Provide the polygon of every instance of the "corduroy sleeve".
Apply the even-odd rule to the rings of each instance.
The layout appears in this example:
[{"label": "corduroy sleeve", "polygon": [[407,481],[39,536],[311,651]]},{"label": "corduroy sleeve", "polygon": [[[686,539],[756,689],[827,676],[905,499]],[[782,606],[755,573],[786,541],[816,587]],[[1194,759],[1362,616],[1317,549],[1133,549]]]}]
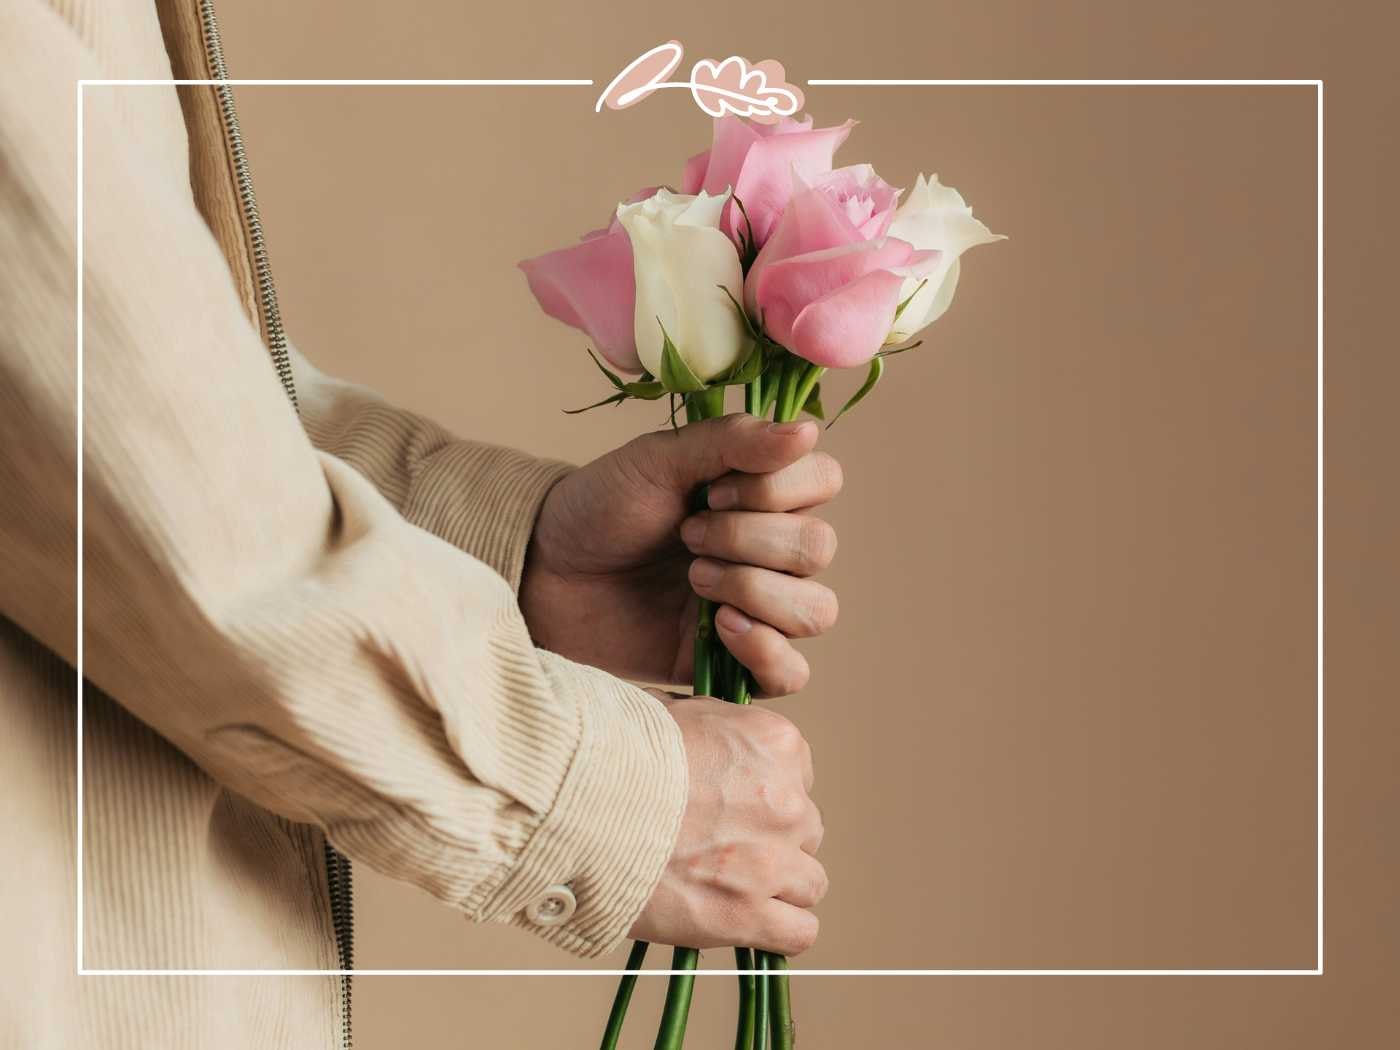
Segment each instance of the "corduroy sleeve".
[{"label": "corduroy sleeve", "polygon": [[[626,683],[534,648],[506,577],[518,574],[517,544],[468,524],[444,540],[413,523],[413,485],[401,510],[343,458],[314,448],[270,371],[213,240],[190,201],[143,149],[136,105],[111,90],[86,94],[81,370],[75,356],[75,139],[72,82],[86,73],[79,47],[49,18],[27,39],[31,22],[0,18],[0,62],[7,80],[34,86],[0,92],[0,480],[0,611],[69,660],[78,660],[70,542],[81,519],[84,671],[89,678],[229,787],[294,820],[316,822],[351,858],[426,889],[477,919],[528,923],[521,910],[556,883],[572,887],[579,909],[568,921],[539,932],[571,952],[594,956],[615,946],[639,912],[666,862],[684,806],[687,773],[678,730],[659,702]],[[518,537],[549,477],[491,488],[508,537]],[[82,455],[81,517],[73,483]],[[73,77],[53,75],[54,62],[71,64]],[[448,484],[429,469],[417,484]]]},{"label": "corduroy sleeve", "polygon": [[405,518],[494,568],[512,587],[518,589],[530,535],[539,507],[550,488],[572,468],[565,463],[539,459],[509,448],[458,438],[436,423],[392,405],[370,389],[322,373],[294,347],[289,347],[303,424],[314,445],[358,469]]}]

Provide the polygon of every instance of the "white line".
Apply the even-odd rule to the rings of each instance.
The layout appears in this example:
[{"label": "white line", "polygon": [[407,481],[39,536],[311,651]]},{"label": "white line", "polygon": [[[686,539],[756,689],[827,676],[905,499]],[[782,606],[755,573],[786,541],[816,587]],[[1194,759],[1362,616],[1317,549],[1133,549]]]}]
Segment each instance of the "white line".
[{"label": "white line", "polygon": [[[260,969],[198,970],[153,969],[147,970],[94,970],[81,971],[82,976],[197,977],[306,976],[392,977],[453,976],[534,976],[547,977],[570,976],[615,977],[635,972],[642,976],[694,975],[704,977],[729,977],[772,972],[730,969],[698,970],[646,969],[639,971],[620,969],[373,969],[339,970],[293,969],[267,970]],[[1027,976],[1070,976],[1093,977],[1116,976],[1190,977],[1207,976],[1318,976],[1322,971],[1315,969],[934,969],[793,969],[786,971],[793,976]]]},{"label": "white line", "polygon": [[[1322,976],[1324,937],[1324,755],[1323,660],[1324,656],[1323,533],[1323,421],[1324,257],[1323,234],[1323,80],[827,80],[807,80],[809,86],[1313,86],[1317,94],[1317,710],[1317,940],[1315,969],[795,969],[793,976],[1146,976],[1150,977],[1279,976]],[[403,969],[399,970],[205,969],[85,969],[83,927],[83,783],[83,461],[83,88],[92,86],[593,86],[593,80],[305,80],[283,79],[229,80],[91,80],[77,80],[76,323],[77,388],[77,643],[77,898],[76,905],[77,975],[82,976],[195,977],[280,976],[620,976],[633,972],[623,969]],[[755,970],[641,971],[641,976],[667,976],[693,972],[703,976],[755,975]]]},{"label": "white line", "polygon": [[1185,80],[1163,79],[1132,79],[1110,80],[1075,79],[1004,80],[999,79],[810,79],[805,82],[810,86],[1086,86],[1320,86],[1323,81],[1304,79],[1207,79]]},{"label": "white line", "polygon": [[76,896],[76,957],[79,974],[83,971],[84,947],[84,901],[83,882],[84,860],[84,765],[83,761],[84,731],[83,675],[84,661],[84,605],[83,582],[84,550],[83,447],[83,378],[84,346],[83,342],[84,204],[84,89],[80,81],[76,90],[76,236],[75,252],[76,268],[75,317],[76,375],[76,528],[76,630],[77,690],[76,793],[76,855],[77,873]]},{"label": "white line", "polygon": [[165,80],[149,79],[85,79],[78,82],[81,86],[155,86],[159,87],[180,86],[419,86],[445,87],[466,86],[593,86],[594,81],[587,79],[396,79],[374,80],[336,79],[233,79],[226,80],[192,79]]},{"label": "white line", "polygon": [[1317,854],[1316,890],[1317,894],[1317,933],[1316,968],[1320,974],[1323,970],[1324,946],[1324,841],[1324,692],[1324,614],[1325,603],[1324,580],[1324,417],[1324,100],[1323,83],[1317,83],[1317,334],[1316,423],[1317,429],[1317,543],[1316,620],[1317,636],[1316,657],[1317,689],[1316,734],[1317,760],[1316,764]]}]

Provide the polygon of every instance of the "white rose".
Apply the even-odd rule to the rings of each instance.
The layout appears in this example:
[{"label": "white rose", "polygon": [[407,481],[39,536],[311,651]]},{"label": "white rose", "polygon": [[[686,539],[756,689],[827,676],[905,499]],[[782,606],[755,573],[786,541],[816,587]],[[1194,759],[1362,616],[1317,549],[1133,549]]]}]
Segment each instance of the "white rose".
[{"label": "white rose", "polygon": [[684,362],[698,379],[707,382],[727,372],[749,352],[751,340],[734,302],[742,302],[743,282],[741,262],[733,242],[719,228],[720,216],[730,195],[679,195],[662,188],[653,196],[637,203],[618,205],[617,216],[632,244],[636,285],[635,336],[639,360],[651,375],[660,377],[664,329]]},{"label": "white rose", "polygon": [[920,174],[907,200],[899,207],[888,231],[890,236],[906,241],[919,250],[935,249],[943,253],[934,269],[926,275],[927,283],[919,287],[923,277],[908,277],[900,295],[901,302],[913,295],[895,323],[888,340],[891,344],[906,341],[939,318],[951,304],[959,277],[961,254],[972,247],[1004,239],[1002,235],[993,234],[983,223],[973,217],[971,209],[955,189],[941,185],[936,175],[927,178]]}]

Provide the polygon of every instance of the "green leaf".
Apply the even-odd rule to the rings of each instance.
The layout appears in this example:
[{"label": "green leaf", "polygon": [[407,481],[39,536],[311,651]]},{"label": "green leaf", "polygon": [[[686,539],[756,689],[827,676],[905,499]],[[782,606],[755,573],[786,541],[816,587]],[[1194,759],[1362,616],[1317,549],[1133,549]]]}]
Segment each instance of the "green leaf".
[{"label": "green leaf", "polygon": [[600,370],[614,387],[618,390],[624,390],[626,385],[620,377],[608,369],[594,352],[591,348],[586,348],[589,355]]},{"label": "green leaf", "polygon": [[681,394],[690,393],[705,389],[706,384],[696,377],[679,353],[658,317],[658,323],[663,333],[663,349],[658,378],[668,392]]},{"label": "green leaf", "polygon": [[877,356],[871,359],[870,366],[865,382],[846,403],[828,425],[828,429],[872,391],[882,377],[884,370],[884,362],[881,357]]},{"label": "green leaf", "polygon": [[911,294],[898,304],[894,316],[892,323],[897,321],[912,300],[924,287],[928,283],[928,279],[924,278],[918,285]]},{"label": "green leaf", "polygon": [[619,392],[602,400],[590,405],[575,409],[569,410],[562,410],[567,414],[579,414],[604,405],[620,403],[628,398],[628,394],[624,392]]},{"label": "green leaf", "polygon": [[820,420],[825,420],[824,409],[821,400],[821,386],[818,382],[812,388],[801,410]]}]

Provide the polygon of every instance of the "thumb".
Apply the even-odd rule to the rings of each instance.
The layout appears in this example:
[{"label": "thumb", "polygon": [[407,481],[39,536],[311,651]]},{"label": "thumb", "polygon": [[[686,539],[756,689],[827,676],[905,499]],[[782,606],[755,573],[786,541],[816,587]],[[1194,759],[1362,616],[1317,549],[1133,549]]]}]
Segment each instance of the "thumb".
[{"label": "thumb", "polygon": [[678,433],[656,435],[652,452],[660,458],[660,465],[666,476],[679,487],[687,489],[713,481],[729,472],[766,473],[778,470],[794,462],[812,450],[819,436],[818,427],[810,421],[774,423],[741,412],[719,418],[701,421],[684,426]]}]

